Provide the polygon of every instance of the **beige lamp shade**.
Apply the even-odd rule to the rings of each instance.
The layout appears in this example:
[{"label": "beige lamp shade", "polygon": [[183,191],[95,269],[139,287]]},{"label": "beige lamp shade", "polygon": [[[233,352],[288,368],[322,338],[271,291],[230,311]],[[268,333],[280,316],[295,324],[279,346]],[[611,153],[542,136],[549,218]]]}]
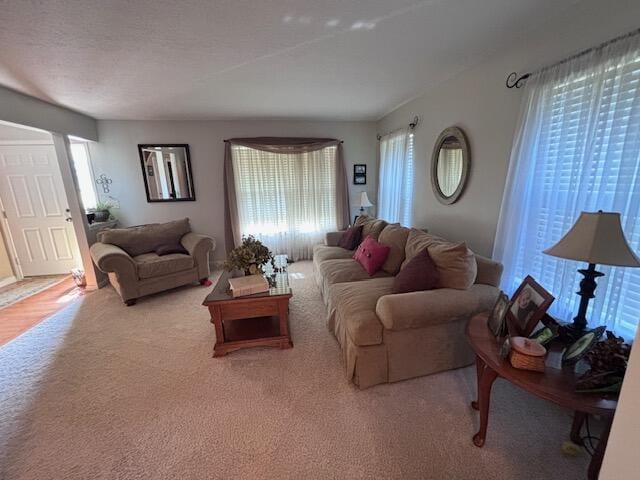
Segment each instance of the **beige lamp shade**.
[{"label": "beige lamp shade", "polygon": [[593,264],[600,264],[617,266],[640,267],[640,259],[632,250],[625,239],[620,220],[620,214],[616,212],[600,212],[582,212],[574,225],[557,244],[544,251],[545,254],[571,260],[583,261]]},{"label": "beige lamp shade", "polygon": [[362,191],[364,192],[361,192],[360,207],[362,208],[366,208],[373,207],[373,205],[370,201],[366,192]]}]

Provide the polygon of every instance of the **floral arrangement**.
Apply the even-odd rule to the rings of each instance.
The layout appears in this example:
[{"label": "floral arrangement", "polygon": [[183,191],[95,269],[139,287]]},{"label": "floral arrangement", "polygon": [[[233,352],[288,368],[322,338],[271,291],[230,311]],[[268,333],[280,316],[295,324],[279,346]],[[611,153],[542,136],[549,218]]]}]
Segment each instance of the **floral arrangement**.
[{"label": "floral arrangement", "polygon": [[245,275],[262,274],[264,265],[270,262],[275,271],[275,262],[274,257],[267,247],[251,235],[247,236],[243,236],[241,245],[233,249],[228,255],[224,268],[229,271],[236,270],[240,270],[244,271]]}]

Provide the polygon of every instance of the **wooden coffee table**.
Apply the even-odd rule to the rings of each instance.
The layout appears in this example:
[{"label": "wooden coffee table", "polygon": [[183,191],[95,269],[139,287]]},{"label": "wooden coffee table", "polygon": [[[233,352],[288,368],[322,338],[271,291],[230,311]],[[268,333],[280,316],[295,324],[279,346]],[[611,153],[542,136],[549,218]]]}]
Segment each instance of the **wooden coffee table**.
[{"label": "wooden coffee table", "polygon": [[218,357],[239,349],[253,347],[274,347],[282,349],[292,348],[293,344],[290,337],[288,322],[288,306],[292,293],[286,271],[268,276],[271,284],[269,291],[262,293],[234,298],[229,289],[229,279],[231,274],[225,271],[219,279],[212,292],[205,298],[203,305],[208,307],[211,317],[211,323],[215,325],[216,339],[213,356]]},{"label": "wooden coffee table", "polygon": [[488,314],[481,314],[472,318],[467,325],[466,336],[476,355],[477,379],[478,390],[477,399],[471,403],[472,408],[480,411],[480,429],[473,437],[473,443],[478,447],[484,446],[487,430],[491,390],[492,385],[496,378],[502,378],[536,396],[575,411],[570,440],[581,445],[580,430],[588,414],[599,415],[607,422],[589,466],[588,479],[593,480],[597,479],[607,442],[612,421],[617,405],[617,397],[611,394],[579,393],[575,392],[575,384],[579,376],[574,367],[558,368],[561,364],[562,348],[549,347],[546,361],[546,370],[542,373],[516,369],[512,367],[508,359],[502,359],[499,354],[500,345],[487,326]]}]

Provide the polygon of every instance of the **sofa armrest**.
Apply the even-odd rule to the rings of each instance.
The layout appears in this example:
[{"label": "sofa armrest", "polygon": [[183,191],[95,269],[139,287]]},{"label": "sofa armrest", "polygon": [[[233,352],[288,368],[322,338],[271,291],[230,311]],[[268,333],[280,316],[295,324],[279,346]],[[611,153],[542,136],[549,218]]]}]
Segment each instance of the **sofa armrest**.
[{"label": "sofa armrest", "polygon": [[209,253],[215,249],[216,243],[214,239],[210,237],[189,232],[181,238],[181,243],[182,245],[194,259],[198,272],[198,278],[202,280],[207,278],[210,274],[209,259]]},{"label": "sofa armrest", "polygon": [[477,267],[477,274],[475,282],[477,284],[484,284],[499,287],[503,270],[503,266],[501,263],[487,257],[475,254],[475,256]]},{"label": "sofa armrest", "polygon": [[131,256],[118,246],[112,244],[97,242],[90,246],[90,253],[93,260],[99,270],[105,273],[113,272],[119,275],[125,273],[133,274],[133,277],[137,277],[137,268],[136,264]]},{"label": "sofa armrest", "polygon": [[344,232],[345,231],[336,231],[334,232],[327,232],[325,235],[325,245],[330,246],[338,246],[338,244]]},{"label": "sofa armrest", "polygon": [[385,329],[392,330],[400,330],[425,327],[468,318],[477,313],[492,309],[500,291],[494,286],[475,284],[466,290],[451,289],[447,288],[382,296],[378,301],[376,307],[376,312]]}]

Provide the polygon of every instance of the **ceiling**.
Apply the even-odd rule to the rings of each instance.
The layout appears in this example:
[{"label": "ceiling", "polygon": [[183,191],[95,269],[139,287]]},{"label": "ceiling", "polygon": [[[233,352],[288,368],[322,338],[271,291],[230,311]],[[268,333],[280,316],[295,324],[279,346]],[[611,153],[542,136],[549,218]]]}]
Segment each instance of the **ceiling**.
[{"label": "ceiling", "polygon": [[134,2],[123,0],[23,0],[3,2],[0,22],[0,83],[10,88],[100,119],[199,119],[285,117],[319,119],[374,120],[408,100],[502,50],[571,5],[577,0],[309,0],[138,0]]}]

